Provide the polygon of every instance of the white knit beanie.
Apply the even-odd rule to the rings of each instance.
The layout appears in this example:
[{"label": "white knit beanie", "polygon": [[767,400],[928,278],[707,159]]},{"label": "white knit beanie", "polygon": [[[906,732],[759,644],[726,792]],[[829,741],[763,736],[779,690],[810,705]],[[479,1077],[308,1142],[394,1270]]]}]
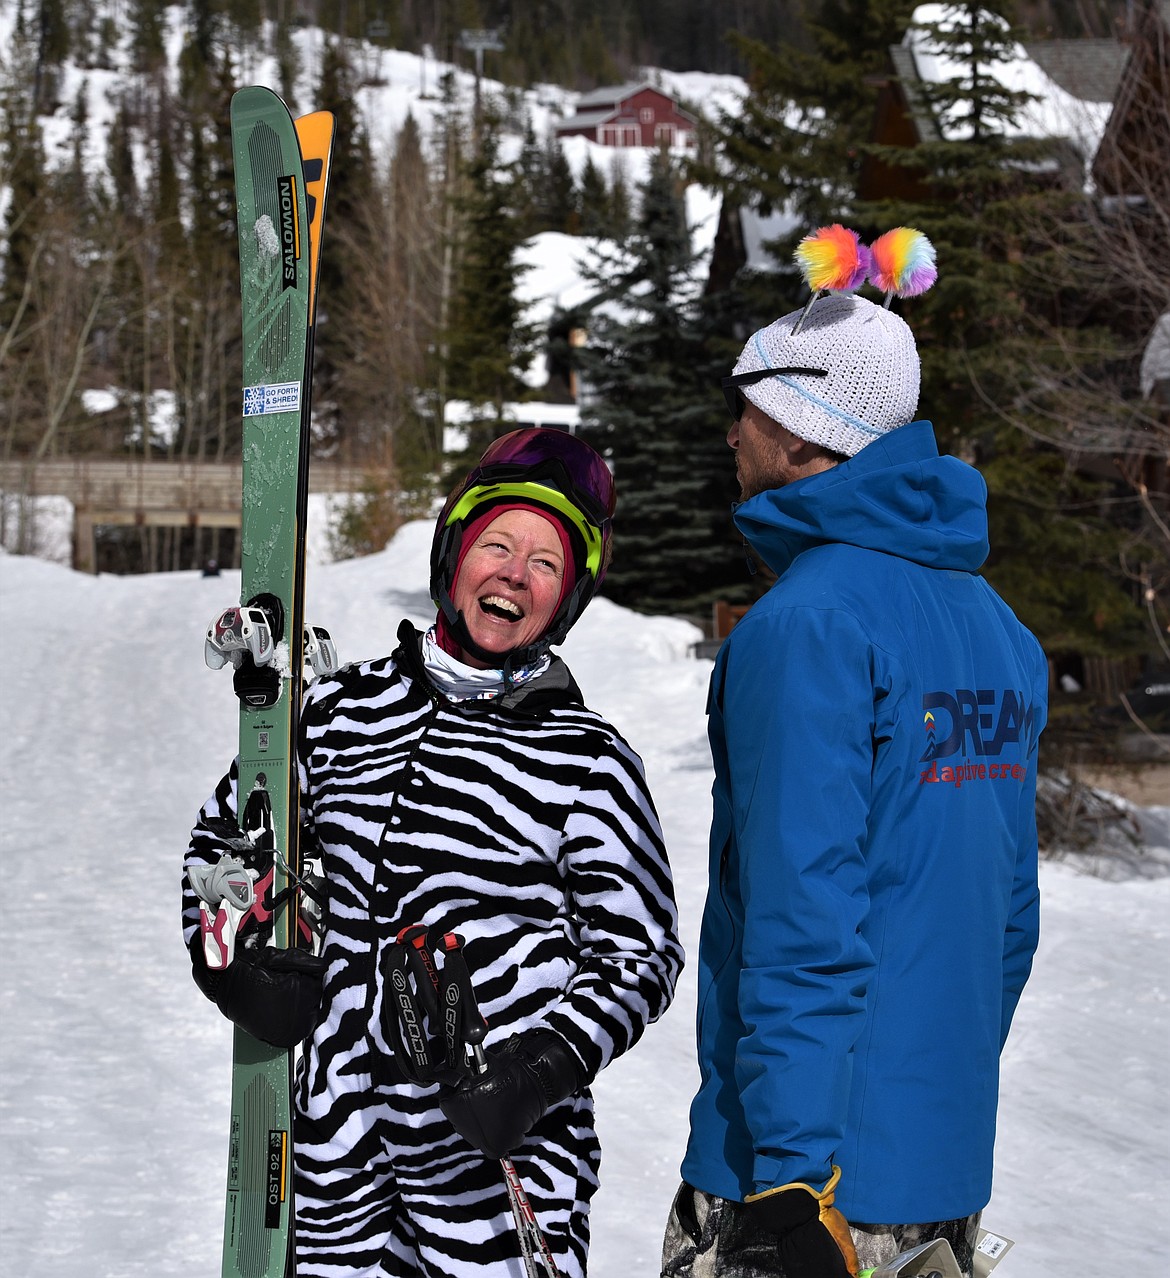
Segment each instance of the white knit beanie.
[{"label": "white knit beanie", "polygon": [[734,367],[735,375],[767,368],[804,367],[824,370],[827,376],[783,375],[740,386],[740,394],[798,437],[851,457],[873,440],[915,419],[920,385],[920,366],[914,338],[907,324],[889,310],[854,294],[832,294],[816,299],[796,336],[791,333],[803,311],[794,311],[753,334]]}]

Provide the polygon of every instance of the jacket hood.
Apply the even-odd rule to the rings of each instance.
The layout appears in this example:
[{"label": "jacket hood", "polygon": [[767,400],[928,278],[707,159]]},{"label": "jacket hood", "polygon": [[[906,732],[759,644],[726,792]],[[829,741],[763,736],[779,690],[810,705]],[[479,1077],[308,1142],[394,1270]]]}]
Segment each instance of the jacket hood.
[{"label": "jacket hood", "polygon": [[837,542],[888,554],[935,568],[974,572],[983,564],[989,551],[986,511],[986,486],[979,472],[956,458],[939,455],[930,421],[917,421],[894,430],[866,446],[852,458],[818,474],[758,494],[737,506],[733,519],[752,549],[779,576],[801,552],[818,545]]}]

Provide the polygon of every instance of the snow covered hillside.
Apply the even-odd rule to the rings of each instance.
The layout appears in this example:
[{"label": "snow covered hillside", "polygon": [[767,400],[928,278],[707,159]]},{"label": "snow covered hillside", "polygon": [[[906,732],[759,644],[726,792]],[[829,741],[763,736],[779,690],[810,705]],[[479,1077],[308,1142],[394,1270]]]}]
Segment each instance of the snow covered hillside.
[{"label": "snow covered hillside", "polygon": [[[376,162],[386,165],[393,154],[396,138],[409,114],[429,141],[445,109],[441,91],[443,78],[451,75],[458,106],[470,113],[475,96],[475,76],[469,69],[438,60],[429,48],[423,55],[382,48],[368,41],[349,41],[349,54],[360,85],[355,105]],[[134,81],[132,28],[120,19],[117,0],[94,0],[93,22],[108,18],[119,33],[108,52],[108,66],[62,64],[55,113],[40,117],[47,167],[66,169],[78,154],[88,176],[108,181],[108,135],[120,105]],[[555,121],[572,113],[579,94],[556,85],[538,84],[519,92],[487,77],[481,83],[482,97],[517,104],[503,130],[500,158],[506,165],[519,155],[525,122],[530,120],[537,138],[545,139]],[[734,111],[748,88],[739,76],[642,68],[642,75],[698,112],[712,117],[721,109]],[[317,26],[302,25],[290,31],[299,71],[287,103],[295,115],[334,105],[315,100],[328,34]],[[644,179],[652,149],[603,147],[579,137],[564,140],[566,156],[578,177],[588,154],[607,176],[616,162],[622,166],[628,179],[635,185]],[[274,42],[275,24],[268,23],[259,49],[236,53],[236,84],[259,84],[280,91],[280,78]],[[162,16],[170,92],[180,92],[179,65],[184,42],[190,39],[190,15],[184,5],[168,4]],[[19,5],[0,2],[0,68],[4,67],[14,41]],[[136,161],[145,175],[150,169],[149,139],[141,139],[136,146]],[[0,215],[11,190],[0,172]],[[86,133],[79,150],[75,119],[86,119]]]},{"label": "snow covered hillside", "polygon": [[[236,713],[228,678],[202,666],[202,631],[217,609],[237,599],[239,574],[88,578],[46,561],[0,555],[0,605],[8,658],[0,691],[0,857],[5,917],[0,932],[0,1271],[26,1278],[174,1278],[217,1273],[227,1138],[230,1029],[194,988],[179,933],[179,862],[192,818],[233,753]],[[1104,880],[1058,864],[1044,866],[1045,922],[1041,951],[1006,1053],[996,1191],[986,1221],[1018,1244],[997,1271],[1006,1278],[1050,1278],[1094,1274],[1160,1277],[1170,1245],[1163,1212],[1170,1193],[1166,1060],[1170,1058],[1170,877]],[[642,753],[667,832],[688,953],[694,955],[705,884],[705,845],[710,769],[703,712],[708,664],[687,656],[696,633],[682,621],[642,618],[602,600],[594,603],[563,649],[591,704],[610,717]],[[594,1278],[652,1278],[685,1137],[693,1085],[694,966],[669,1013],[596,1086],[604,1183],[594,1207]],[[346,660],[384,653],[402,616],[429,621],[425,566],[430,527],[410,524],[381,555],[310,568],[311,615],[330,627]],[[1170,847],[1170,809],[1146,812],[1152,840]]]}]

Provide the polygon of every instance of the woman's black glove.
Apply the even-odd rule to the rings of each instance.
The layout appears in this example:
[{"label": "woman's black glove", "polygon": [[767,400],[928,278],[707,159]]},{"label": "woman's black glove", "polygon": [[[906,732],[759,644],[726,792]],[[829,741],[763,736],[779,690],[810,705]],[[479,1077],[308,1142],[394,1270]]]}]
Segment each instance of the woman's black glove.
[{"label": "woman's black glove", "polygon": [[551,1106],[581,1090],[584,1083],[583,1070],[563,1040],[550,1029],[532,1029],[511,1037],[500,1049],[487,1052],[488,1070],[440,1093],[440,1107],[457,1132],[484,1155],[501,1159],[517,1146]]},{"label": "woman's black glove", "polygon": [[858,1262],[847,1220],[833,1205],[836,1187],[840,1179],[840,1169],[834,1166],[832,1178],[820,1193],[804,1183],[787,1185],[748,1198],[745,1203],[747,1219],[761,1233],[775,1238],[781,1270],[787,1278],[850,1278],[858,1272]]},{"label": "woman's black glove", "polygon": [[292,1048],[309,1036],[318,1020],[326,961],[302,949],[279,949],[267,946],[253,949],[237,945],[233,961],[224,969],[208,969],[198,930],[189,944],[195,982],[228,1019],[254,1037],[275,1047]]}]

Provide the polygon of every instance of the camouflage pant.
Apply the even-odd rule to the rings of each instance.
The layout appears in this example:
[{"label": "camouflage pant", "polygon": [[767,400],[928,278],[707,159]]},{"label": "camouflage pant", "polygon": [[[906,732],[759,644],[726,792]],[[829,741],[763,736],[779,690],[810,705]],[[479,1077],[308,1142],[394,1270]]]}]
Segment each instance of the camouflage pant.
[{"label": "camouflage pant", "polygon": [[[699,1191],[684,1183],[675,1197],[664,1238],[661,1278],[785,1278],[773,1244],[746,1223],[744,1205]],[[981,1212],[970,1216],[942,1222],[894,1225],[851,1223],[851,1231],[861,1269],[876,1267],[919,1244],[946,1237],[966,1278],[970,1278],[974,1246]]]}]

